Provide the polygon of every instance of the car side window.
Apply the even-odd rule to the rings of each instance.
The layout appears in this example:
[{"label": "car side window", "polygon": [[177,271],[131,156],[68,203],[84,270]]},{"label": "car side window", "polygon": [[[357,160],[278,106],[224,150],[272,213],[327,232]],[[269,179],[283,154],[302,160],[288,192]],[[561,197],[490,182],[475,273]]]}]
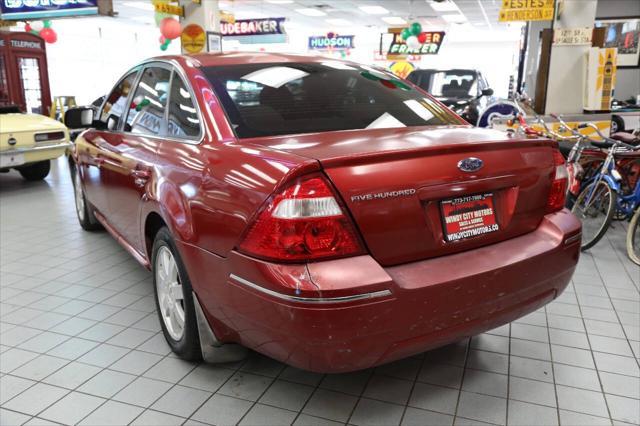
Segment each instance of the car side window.
[{"label": "car side window", "polygon": [[195,100],[192,98],[191,93],[185,83],[177,73],[174,73],[169,100],[169,115],[167,135],[173,137],[180,138],[197,139],[200,135],[200,122],[195,105]]},{"label": "car side window", "polygon": [[105,102],[99,117],[99,121],[103,123],[104,127],[109,130],[113,130],[117,129],[121,118],[126,111],[127,104],[127,100],[137,77],[139,69],[138,67],[128,74],[116,85],[108,96]]},{"label": "car side window", "polygon": [[124,131],[134,133],[152,135],[156,136],[166,134],[166,127],[165,113],[170,81],[171,73],[169,69],[161,67],[149,66],[144,69],[132,99],[128,108],[126,121],[124,124]]}]

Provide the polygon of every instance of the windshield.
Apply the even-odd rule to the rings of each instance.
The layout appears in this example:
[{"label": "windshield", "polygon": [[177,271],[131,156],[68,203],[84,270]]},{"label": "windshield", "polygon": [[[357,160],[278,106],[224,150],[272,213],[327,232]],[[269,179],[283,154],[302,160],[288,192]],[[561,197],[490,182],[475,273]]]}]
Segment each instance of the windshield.
[{"label": "windshield", "polygon": [[327,60],[321,63],[285,63],[249,64],[209,67],[202,69],[217,93],[238,137],[241,138],[343,130],[453,124],[461,124],[455,115],[390,73],[369,67]]},{"label": "windshield", "polygon": [[477,87],[476,74],[468,70],[449,70],[447,71],[433,71],[415,72],[409,76],[409,80],[415,82],[422,88],[433,96],[445,98],[467,98],[476,96],[477,92]]}]

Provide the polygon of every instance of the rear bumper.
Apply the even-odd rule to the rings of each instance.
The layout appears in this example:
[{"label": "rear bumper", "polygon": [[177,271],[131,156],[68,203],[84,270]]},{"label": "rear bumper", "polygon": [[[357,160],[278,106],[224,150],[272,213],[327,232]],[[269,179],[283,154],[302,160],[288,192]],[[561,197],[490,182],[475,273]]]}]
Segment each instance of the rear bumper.
[{"label": "rear bumper", "polygon": [[59,143],[14,148],[2,151],[0,151],[0,168],[9,168],[35,162],[53,159],[62,156],[71,145],[69,142],[61,142]]},{"label": "rear bumper", "polygon": [[[278,265],[262,262],[234,253],[225,261],[229,267],[224,288],[218,292],[207,291],[214,285],[191,277],[213,327],[226,330],[218,333],[274,358],[303,369],[320,372],[344,372],[362,369],[420,353],[505,324],[539,308],[559,295],[570,281],[580,254],[580,223],[570,212],[565,210],[545,217],[536,231],[513,239],[470,251],[392,267],[383,268],[368,255],[306,265]],[[190,263],[198,260],[187,254]]]}]

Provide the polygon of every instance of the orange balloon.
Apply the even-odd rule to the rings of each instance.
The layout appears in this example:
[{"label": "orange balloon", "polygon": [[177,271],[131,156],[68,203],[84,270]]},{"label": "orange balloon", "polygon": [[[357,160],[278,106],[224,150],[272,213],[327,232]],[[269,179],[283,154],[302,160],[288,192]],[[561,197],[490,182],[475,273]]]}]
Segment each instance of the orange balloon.
[{"label": "orange balloon", "polygon": [[182,28],[178,20],[171,18],[164,18],[160,23],[159,29],[162,35],[167,39],[172,40],[178,38],[182,32]]}]

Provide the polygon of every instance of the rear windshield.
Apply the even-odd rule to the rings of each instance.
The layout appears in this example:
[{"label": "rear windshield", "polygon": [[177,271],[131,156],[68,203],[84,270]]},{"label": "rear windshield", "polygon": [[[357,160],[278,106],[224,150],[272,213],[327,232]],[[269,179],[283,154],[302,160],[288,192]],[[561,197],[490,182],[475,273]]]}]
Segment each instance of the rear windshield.
[{"label": "rear windshield", "polygon": [[369,67],[333,61],[319,63],[278,63],[233,65],[202,68],[220,99],[236,134],[240,138],[374,128],[394,128],[414,126],[461,124],[455,115],[390,73]]},{"label": "rear windshield", "polygon": [[424,90],[436,97],[451,98],[467,98],[473,96],[477,91],[476,75],[473,71],[467,70],[451,70],[447,71],[414,71],[408,76],[408,80],[416,84]]}]

